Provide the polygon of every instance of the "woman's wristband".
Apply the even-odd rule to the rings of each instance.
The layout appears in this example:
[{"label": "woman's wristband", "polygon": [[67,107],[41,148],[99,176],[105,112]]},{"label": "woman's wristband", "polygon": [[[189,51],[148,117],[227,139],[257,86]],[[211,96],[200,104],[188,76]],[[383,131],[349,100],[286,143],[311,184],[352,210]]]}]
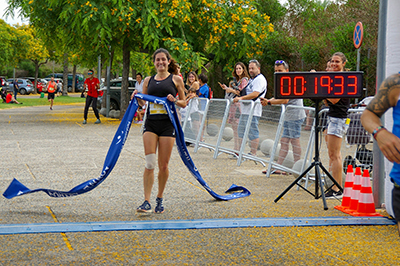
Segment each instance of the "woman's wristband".
[{"label": "woman's wristband", "polygon": [[375,140],[377,135],[380,131],[381,131],[385,129],[385,127],[384,126],[380,126],[378,127],[372,132],[372,136],[373,136]]}]

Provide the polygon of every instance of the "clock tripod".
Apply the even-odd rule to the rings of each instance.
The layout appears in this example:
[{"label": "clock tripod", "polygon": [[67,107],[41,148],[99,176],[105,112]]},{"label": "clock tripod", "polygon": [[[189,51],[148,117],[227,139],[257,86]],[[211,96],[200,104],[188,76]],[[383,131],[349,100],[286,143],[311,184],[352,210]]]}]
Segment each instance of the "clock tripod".
[{"label": "clock tripod", "polygon": [[[319,198],[319,189],[320,191],[323,202],[324,210],[328,210],[324,190],[322,183],[321,174],[321,169],[326,175],[340,190],[343,194],[343,189],[326,169],[322,164],[320,160],[319,147],[319,134],[320,130],[319,121],[319,106],[321,99],[313,99],[315,106],[315,125],[314,123],[315,128],[314,133],[315,155],[311,164],[305,171],[298,176],[298,178],[289,185],[274,201],[276,203],[296,184],[303,189],[313,196],[317,199]],[[298,183],[312,168],[315,168],[315,192],[313,193]]]}]

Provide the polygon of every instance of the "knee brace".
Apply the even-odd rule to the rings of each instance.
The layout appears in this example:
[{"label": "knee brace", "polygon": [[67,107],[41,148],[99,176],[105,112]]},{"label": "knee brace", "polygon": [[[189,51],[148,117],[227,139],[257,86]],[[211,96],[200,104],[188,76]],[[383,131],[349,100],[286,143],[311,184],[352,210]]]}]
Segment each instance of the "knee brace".
[{"label": "knee brace", "polygon": [[146,163],[145,167],[150,170],[154,169],[156,165],[156,154],[147,154],[149,155],[145,155],[145,159]]}]

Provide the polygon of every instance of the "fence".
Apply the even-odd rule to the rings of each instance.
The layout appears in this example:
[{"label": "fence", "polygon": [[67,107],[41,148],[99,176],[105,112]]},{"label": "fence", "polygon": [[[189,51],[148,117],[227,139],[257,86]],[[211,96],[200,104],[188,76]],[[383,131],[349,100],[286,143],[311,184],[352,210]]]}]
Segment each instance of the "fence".
[{"label": "fence", "polygon": [[[194,146],[194,153],[201,148],[206,148],[213,152],[213,159],[226,155],[230,158],[236,160],[238,166],[249,160],[267,167],[265,176],[269,177],[273,170],[278,170],[298,176],[308,167],[313,160],[314,152],[314,136],[315,132],[314,117],[315,108],[309,107],[304,107],[289,105],[266,106],[262,107],[262,115],[259,120],[258,126],[260,134],[258,139],[248,140],[254,109],[258,103],[253,101],[241,101],[249,105],[250,111],[244,131],[243,141],[241,142],[237,135],[240,112],[240,104],[224,99],[215,99],[197,98],[189,103],[185,110],[181,110],[183,127],[186,143]],[[341,150],[344,168],[344,172],[349,164],[372,170],[372,152],[368,149],[372,146],[369,134],[363,129],[359,119],[362,109],[349,109],[351,122],[347,134],[343,139]],[[287,133],[295,129],[283,125],[294,120],[288,114],[302,112],[306,113],[306,118],[300,122],[300,136],[294,141],[285,137]],[[321,129],[320,144],[320,162],[329,170],[329,159],[326,145],[322,145],[324,138]],[[320,117],[319,127],[323,129],[327,122],[326,118],[327,108],[319,112]],[[306,188],[310,181],[314,180],[315,175],[312,170],[303,178]],[[249,154],[251,147],[256,148],[256,154]]]}]

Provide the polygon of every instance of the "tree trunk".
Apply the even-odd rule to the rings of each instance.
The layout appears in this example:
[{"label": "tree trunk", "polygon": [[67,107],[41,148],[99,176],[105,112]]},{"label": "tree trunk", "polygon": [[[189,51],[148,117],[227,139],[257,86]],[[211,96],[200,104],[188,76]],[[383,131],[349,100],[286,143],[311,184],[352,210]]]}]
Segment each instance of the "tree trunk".
[{"label": "tree trunk", "polygon": [[120,118],[121,120],[125,113],[129,103],[129,94],[128,90],[129,84],[128,80],[129,76],[130,62],[130,49],[127,37],[124,41],[123,48],[123,69],[122,74],[121,95],[121,99]]},{"label": "tree trunk", "polygon": [[[114,54],[114,49],[112,49],[110,53],[110,57],[109,61],[110,67],[111,68],[110,71],[110,77],[107,77],[107,75],[106,73],[105,86],[107,86],[107,79],[109,78],[111,81],[112,77],[112,66]],[[101,106],[102,108],[106,108],[107,106],[107,90],[104,90],[103,95],[103,100]]]},{"label": "tree trunk", "polygon": [[68,95],[68,53],[64,53],[63,71],[63,80],[62,95],[64,96]]},{"label": "tree trunk", "polygon": [[73,65],[73,72],[72,87],[72,93],[75,93],[76,89],[76,73],[77,65]]}]

